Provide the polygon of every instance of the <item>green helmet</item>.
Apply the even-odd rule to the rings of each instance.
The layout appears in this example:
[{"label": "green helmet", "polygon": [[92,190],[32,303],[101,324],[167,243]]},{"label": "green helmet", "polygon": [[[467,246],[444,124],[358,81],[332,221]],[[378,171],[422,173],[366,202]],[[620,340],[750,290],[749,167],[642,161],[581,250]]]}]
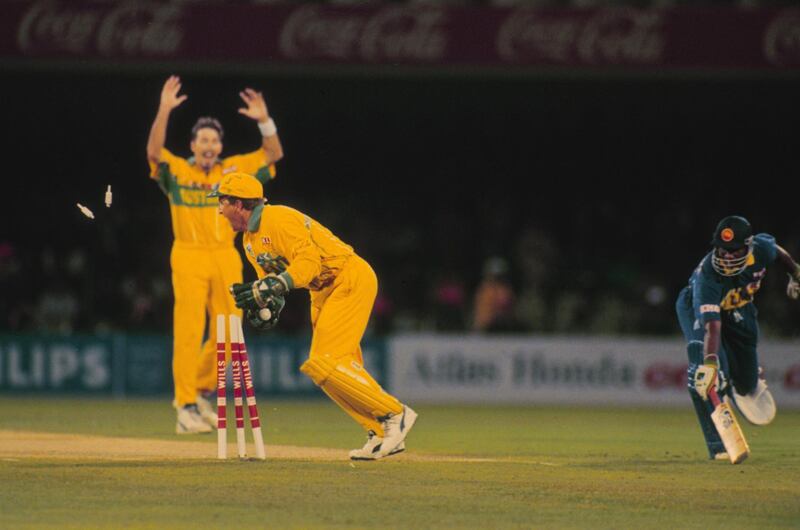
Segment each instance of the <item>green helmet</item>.
[{"label": "green helmet", "polygon": [[727,216],[719,222],[713,234],[711,243],[714,248],[712,255],[712,266],[716,272],[724,276],[732,276],[740,274],[746,267],[749,258],[752,253],[753,241],[752,226],[743,216]]}]

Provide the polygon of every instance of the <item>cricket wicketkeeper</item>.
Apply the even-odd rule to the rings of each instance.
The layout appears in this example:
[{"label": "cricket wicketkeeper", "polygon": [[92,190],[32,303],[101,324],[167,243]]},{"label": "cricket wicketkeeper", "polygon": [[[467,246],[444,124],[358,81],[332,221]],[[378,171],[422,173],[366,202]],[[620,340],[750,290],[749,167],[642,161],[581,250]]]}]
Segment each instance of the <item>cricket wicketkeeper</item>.
[{"label": "cricket wicketkeeper", "polygon": [[326,228],[310,217],[290,207],[265,204],[262,185],[256,178],[244,173],[234,173],[224,177],[210,196],[218,197],[220,214],[228,220],[235,231],[243,233],[244,250],[260,279],[254,282],[233,284],[231,288],[237,306],[245,311],[247,320],[256,328],[267,329],[275,325],[283,305],[283,297],[290,289],[301,288],[310,291],[312,335],[309,357],[300,369],[368,433],[364,447],[350,451],[350,458],[356,460],[375,460],[404,451],[404,439],[416,421],[417,413],[381,388],[364,367],[360,342],[367,326],[378,288],[376,275],[368,263]]}]

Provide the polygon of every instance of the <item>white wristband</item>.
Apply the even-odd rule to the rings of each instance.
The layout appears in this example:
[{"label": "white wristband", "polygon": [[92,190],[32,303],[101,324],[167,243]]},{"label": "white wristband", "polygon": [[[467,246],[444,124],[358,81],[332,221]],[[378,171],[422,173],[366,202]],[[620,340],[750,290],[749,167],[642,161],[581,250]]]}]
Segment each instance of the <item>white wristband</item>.
[{"label": "white wristband", "polygon": [[263,137],[269,137],[273,136],[277,134],[277,129],[274,121],[271,117],[267,121],[262,123],[260,121],[258,124],[259,129]]}]

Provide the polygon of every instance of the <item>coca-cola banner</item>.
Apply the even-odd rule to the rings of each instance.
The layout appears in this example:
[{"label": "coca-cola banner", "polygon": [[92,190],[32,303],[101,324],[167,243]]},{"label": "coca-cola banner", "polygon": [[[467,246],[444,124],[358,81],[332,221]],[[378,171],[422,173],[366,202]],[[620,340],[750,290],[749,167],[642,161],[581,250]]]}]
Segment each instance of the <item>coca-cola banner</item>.
[{"label": "coca-cola banner", "polygon": [[93,2],[44,0],[4,2],[0,26],[0,61],[18,64],[38,60],[68,59],[112,64],[169,61],[248,64],[252,66],[325,64],[442,66],[453,65],[519,68],[542,67],[653,69],[783,69],[800,67],[800,9],[675,8],[671,9],[529,9],[450,7],[431,5],[400,5],[338,6],[307,4],[275,6],[122,1]]}]

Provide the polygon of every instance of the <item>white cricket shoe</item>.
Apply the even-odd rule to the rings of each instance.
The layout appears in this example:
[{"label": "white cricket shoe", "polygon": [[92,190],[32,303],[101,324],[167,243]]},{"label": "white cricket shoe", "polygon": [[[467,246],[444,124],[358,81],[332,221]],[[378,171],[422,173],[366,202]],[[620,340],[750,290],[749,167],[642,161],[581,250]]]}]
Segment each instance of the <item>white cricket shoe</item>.
[{"label": "white cricket shoe", "polygon": [[188,404],[178,410],[177,414],[176,433],[181,434],[210,433],[213,429],[203,419],[199,412],[196,404]]},{"label": "white cricket shoe", "polygon": [[[349,451],[349,456],[351,460],[376,460],[383,457],[380,453],[382,445],[384,439],[376,435],[374,431],[370,430],[368,433],[368,438],[366,443],[362,448]],[[402,452],[406,449],[403,441],[398,446],[387,454],[384,456],[391,456]]]},{"label": "white cricket shoe", "polygon": [[216,412],[216,402],[212,400],[216,394],[213,390],[208,392],[202,392],[198,394],[196,399],[197,403],[197,408],[203,420],[213,428],[216,428],[218,424],[218,416]]},{"label": "white cricket shoe", "polygon": [[409,407],[403,405],[403,409],[401,413],[392,415],[383,422],[384,435],[381,447],[378,451],[381,457],[387,456],[391,453],[403,443],[407,435],[417,420],[418,414]]},{"label": "white cricket shoe", "polygon": [[722,460],[727,461],[729,460],[729,456],[727,452],[719,452],[715,454],[713,459],[716,460]]},{"label": "white cricket shoe", "polygon": [[776,404],[772,395],[768,388],[765,380],[759,377],[757,385],[753,391],[746,395],[739,395],[734,388],[733,395],[733,400],[737,408],[740,412],[752,425],[763,426],[772,422],[776,415]]}]

